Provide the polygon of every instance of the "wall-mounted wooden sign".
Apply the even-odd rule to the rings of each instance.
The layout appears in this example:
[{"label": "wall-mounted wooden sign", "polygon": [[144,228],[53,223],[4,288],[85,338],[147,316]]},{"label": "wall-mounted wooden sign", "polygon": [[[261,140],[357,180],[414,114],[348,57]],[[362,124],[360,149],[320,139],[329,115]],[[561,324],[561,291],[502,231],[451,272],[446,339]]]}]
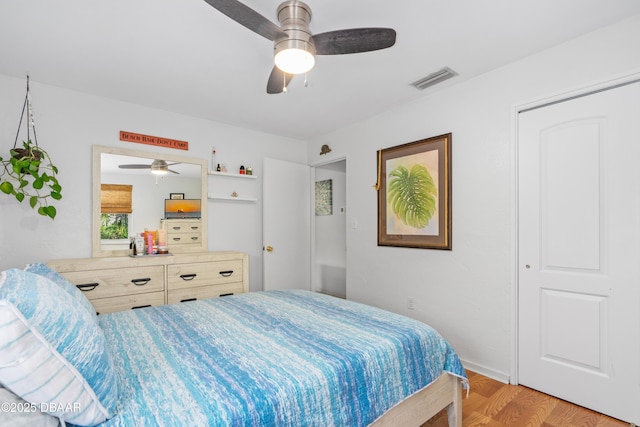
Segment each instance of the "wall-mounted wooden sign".
[{"label": "wall-mounted wooden sign", "polygon": [[154,136],[139,134],[130,132],[120,131],[120,140],[130,142],[144,144],[177,149],[184,150],[188,150],[188,142],[172,139],[165,138]]}]

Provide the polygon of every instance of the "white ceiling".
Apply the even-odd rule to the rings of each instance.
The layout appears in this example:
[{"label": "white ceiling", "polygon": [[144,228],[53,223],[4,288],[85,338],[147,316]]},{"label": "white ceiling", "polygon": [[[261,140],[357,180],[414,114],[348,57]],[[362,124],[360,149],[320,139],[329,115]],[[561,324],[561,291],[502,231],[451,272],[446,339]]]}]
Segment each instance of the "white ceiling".
[{"label": "white ceiling", "polygon": [[[306,0],[314,12],[310,26],[313,33],[356,27],[393,27],[397,32],[397,44],[390,49],[353,55],[319,56],[304,88],[302,75],[295,77],[286,94],[266,95],[266,82],[272,67],[272,43],[228,18],[201,0],[2,0],[0,7],[0,74],[23,78],[28,74],[33,81],[294,138],[307,139],[363,119],[441,88],[455,84],[598,28],[640,13],[640,0],[416,0],[394,1],[366,0]],[[447,65],[460,75],[426,91],[418,91],[409,84]],[[242,0],[245,4],[274,22],[279,0]]]}]

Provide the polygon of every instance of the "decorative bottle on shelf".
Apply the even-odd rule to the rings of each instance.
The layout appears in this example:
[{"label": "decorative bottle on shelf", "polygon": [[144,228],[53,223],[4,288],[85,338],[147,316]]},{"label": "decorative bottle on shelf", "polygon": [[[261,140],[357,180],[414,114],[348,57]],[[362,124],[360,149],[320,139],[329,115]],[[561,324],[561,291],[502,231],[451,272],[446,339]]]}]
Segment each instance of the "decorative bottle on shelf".
[{"label": "decorative bottle on shelf", "polygon": [[239,174],[244,175],[245,173],[245,169],[243,165],[241,165],[239,170]]},{"label": "decorative bottle on shelf", "polygon": [[214,169],[218,172],[221,172],[221,167],[219,163],[218,163],[216,168]]}]

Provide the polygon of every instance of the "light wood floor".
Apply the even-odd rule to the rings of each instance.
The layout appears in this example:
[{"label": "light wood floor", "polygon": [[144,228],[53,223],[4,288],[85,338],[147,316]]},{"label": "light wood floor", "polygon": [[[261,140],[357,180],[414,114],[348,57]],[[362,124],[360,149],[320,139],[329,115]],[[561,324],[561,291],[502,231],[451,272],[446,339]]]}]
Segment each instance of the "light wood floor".
[{"label": "light wood floor", "polygon": [[[463,391],[463,427],[479,426],[500,427],[604,427],[627,427],[631,425],[618,420],[550,396],[523,386],[515,386],[502,383],[473,372],[467,371],[470,382],[470,389],[469,398]],[[421,427],[448,427],[446,412],[442,412]]]}]

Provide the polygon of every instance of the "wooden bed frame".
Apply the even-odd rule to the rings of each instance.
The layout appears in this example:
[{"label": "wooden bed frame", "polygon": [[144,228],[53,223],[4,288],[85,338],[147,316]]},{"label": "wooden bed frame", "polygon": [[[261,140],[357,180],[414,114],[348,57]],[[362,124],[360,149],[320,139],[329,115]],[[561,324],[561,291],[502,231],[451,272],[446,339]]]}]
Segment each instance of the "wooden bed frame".
[{"label": "wooden bed frame", "polygon": [[462,380],[450,374],[446,373],[439,377],[436,381],[399,403],[370,425],[370,427],[399,427],[412,426],[419,427],[443,409],[447,408],[449,427],[462,427]]}]

